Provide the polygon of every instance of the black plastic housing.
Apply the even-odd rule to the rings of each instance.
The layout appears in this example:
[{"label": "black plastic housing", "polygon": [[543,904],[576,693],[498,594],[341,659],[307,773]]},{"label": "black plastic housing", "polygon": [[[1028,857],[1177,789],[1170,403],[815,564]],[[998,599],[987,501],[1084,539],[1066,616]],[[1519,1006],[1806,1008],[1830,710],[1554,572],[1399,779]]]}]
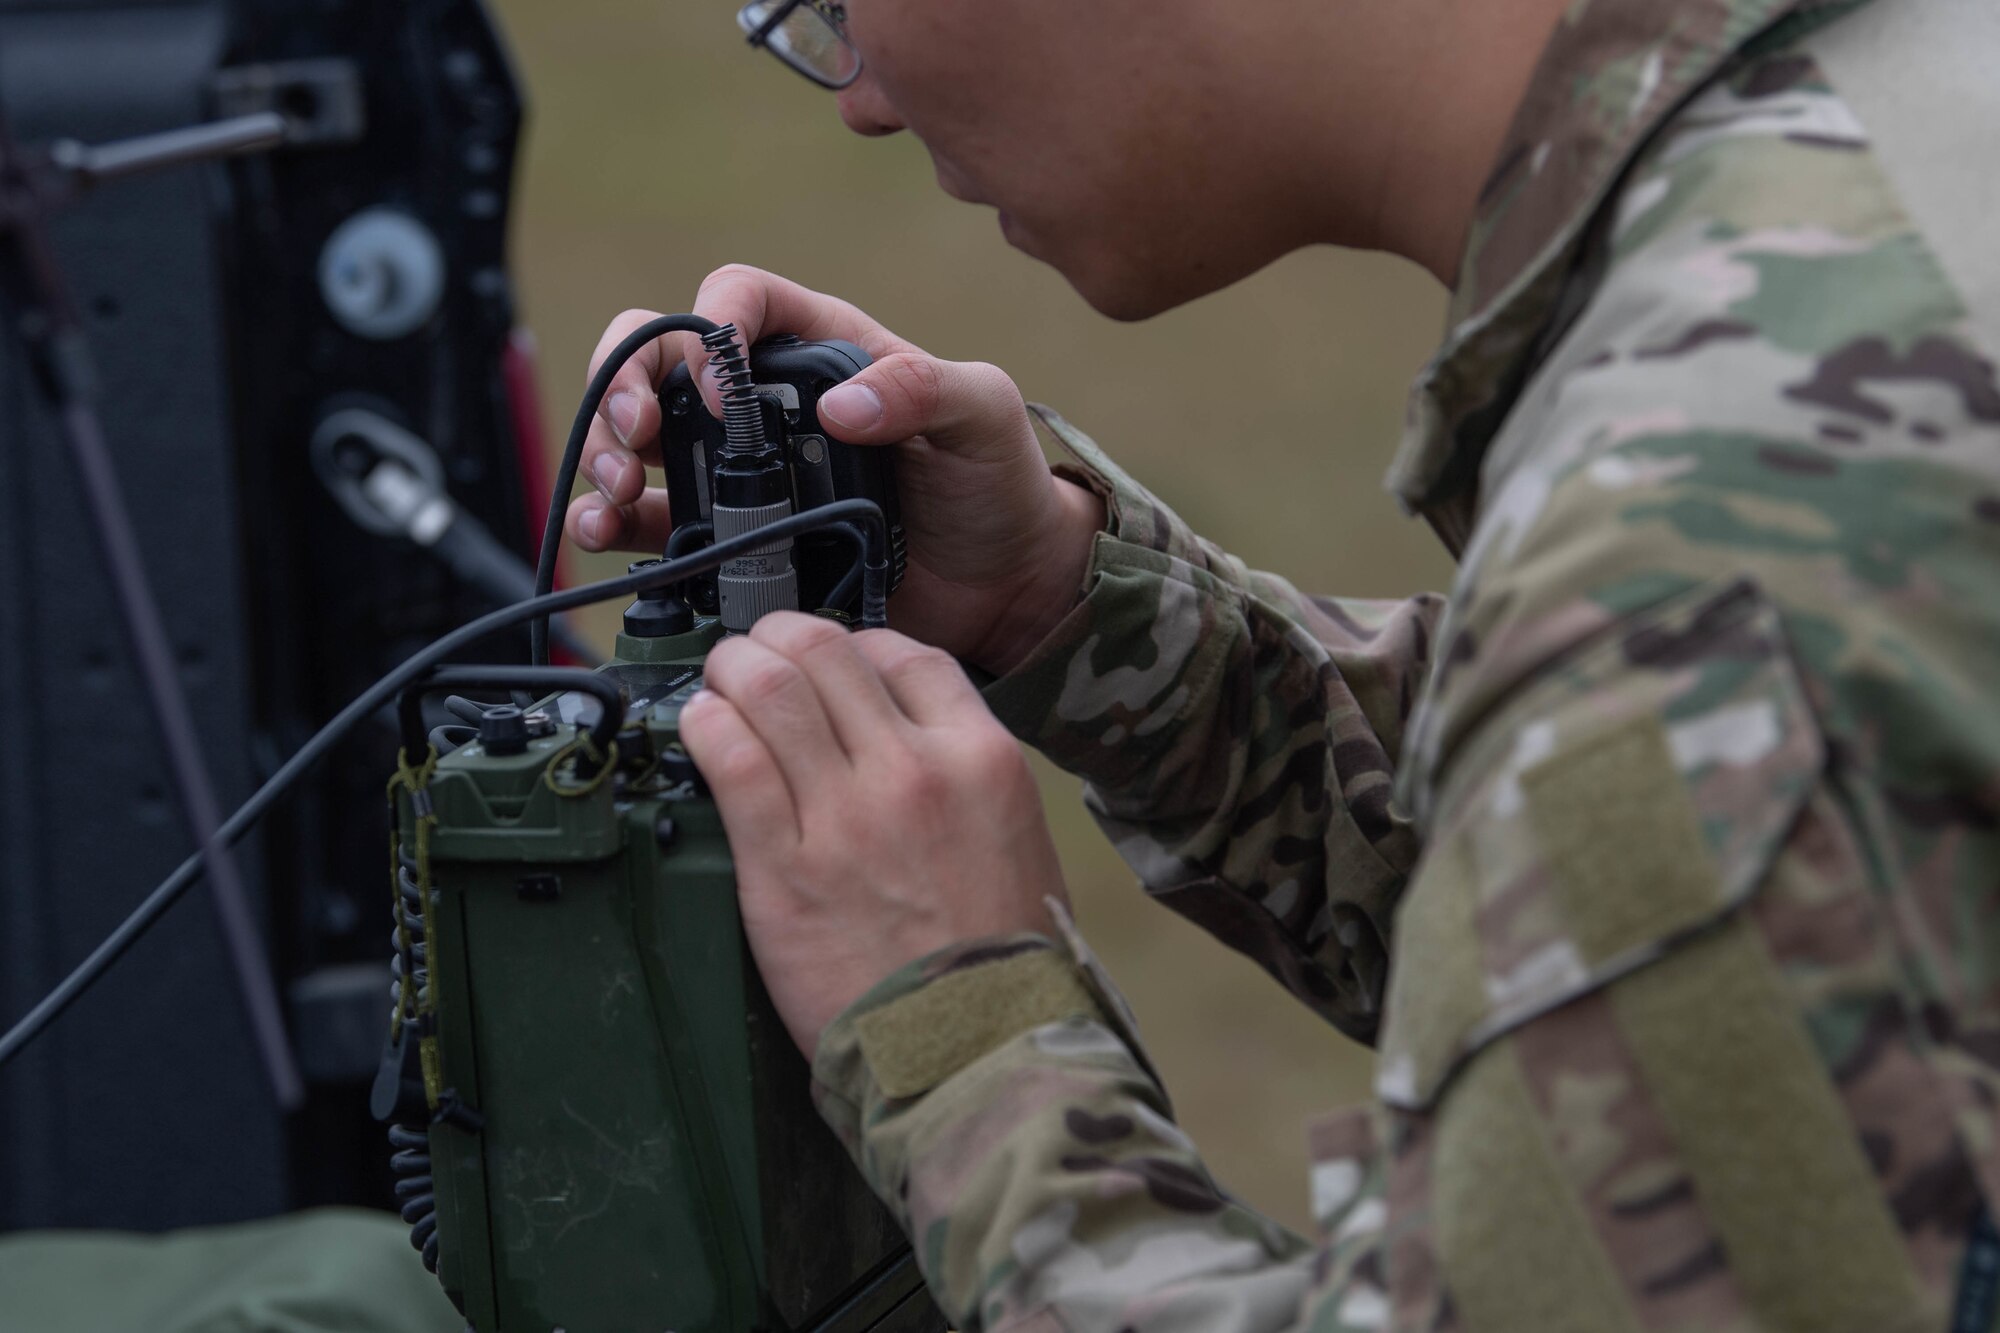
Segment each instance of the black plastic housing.
[{"label": "black plastic housing", "polygon": [[[809,342],[785,334],[758,342],[748,353],[752,377],[765,402],[767,436],[778,445],[789,476],[795,511],[802,512],[837,500],[866,499],[880,506],[889,527],[891,546],[890,590],[899,585],[907,563],[907,539],[900,515],[891,449],[845,444],[829,435],[819,421],[818,404],[826,392],[864,370],[873,360],[861,347],[839,340]],[[662,411],[661,445],[673,526],[712,521],[712,503],[723,462],[724,426],[706,410],[686,366],[677,367],[658,390]],[[817,534],[798,539],[792,558],[798,572],[801,609],[857,613],[861,600],[858,586],[835,607],[831,598],[858,558],[852,542],[837,534]],[[701,614],[715,614],[717,597],[713,577],[698,580],[688,589],[689,601]]]}]

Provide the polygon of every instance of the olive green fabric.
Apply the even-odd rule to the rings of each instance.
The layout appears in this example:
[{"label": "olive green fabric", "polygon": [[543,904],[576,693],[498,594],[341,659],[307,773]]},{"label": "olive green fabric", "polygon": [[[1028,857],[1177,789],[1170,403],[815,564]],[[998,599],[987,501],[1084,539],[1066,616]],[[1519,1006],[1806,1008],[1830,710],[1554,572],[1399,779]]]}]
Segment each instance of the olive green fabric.
[{"label": "olive green fabric", "polygon": [[1740,919],[1631,977],[1611,993],[1621,1027],[1693,1177],[1695,1195],[1726,1250],[1748,1304],[1769,1328],[1882,1333],[1930,1330],[1934,1313],[1924,1297],[1852,1123],[1792,1006],[1757,930]]},{"label": "olive green fabric", "polygon": [[1489,1011],[1476,926],[1478,879],[1471,849],[1463,838],[1451,838],[1438,848],[1395,918],[1395,929],[1413,956],[1423,958],[1424,966],[1393,972],[1387,1007],[1399,1016],[1399,1044],[1384,1056],[1383,1076],[1426,1096],[1433,1094],[1462,1050],[1464,1039]]},{"label": "olive green fabric", "polygon": [[856,1026],[862,1053],[883,1093],[891,1098],[921,1095],[1016,1034],[1071,1017],[1099,1017],[1099,1006],[1067,957],[1053,951],[1039,950],[950,973],[931,985],[862,1016]]},{"label": "olive green fabric", "polygon": [[1692,805],[1657,718],[1645,715],[1583,743],[1522,777],[1531,820],[1555,879],[1556,894],[1569,930],[1587,965],[1595,966],[1651,944],[1713,913],[1720,904],[1718,881]]},{"label": "olive green fabric", "polygon": [[1470,1329],[1536,1330],[1540,1333],[1638,1333],[1640,1327],[1546,1138],[1543,1122],[1509,1043],[1485,1051],[1469,1065],[1439,1120],[1434,1182],[1438,1248],[1448,1281]]},{"label": "olive green fabric", "polygon": [[391,1215],[355,1210],[319,1210],[260,1222],[152,1235],[104,1232],[22,1232],[0,1237],[0,1327],[11,1333],[462,1333],[464,1325],[409,1243],[407,1227]]}]

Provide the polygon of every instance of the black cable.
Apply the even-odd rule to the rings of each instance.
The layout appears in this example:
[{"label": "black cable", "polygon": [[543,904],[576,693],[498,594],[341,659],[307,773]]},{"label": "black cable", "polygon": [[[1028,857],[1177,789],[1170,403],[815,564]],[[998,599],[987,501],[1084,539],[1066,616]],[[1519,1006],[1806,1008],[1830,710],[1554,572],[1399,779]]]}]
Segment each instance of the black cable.
[{"label": "black cable", "polygon": [[851,539],[855,546],[855,557],[854,562],[825,599],[825,605],[837,611],[843,610],[859,586],[864,576],[867,562],[867,545],[864,535],[850,524],[840,523],[831,526]]},{"label": "black cable", "polygon": [[713,523],[706,520],[696,520],[682,524],[671,531],[664,555],[669,559],[677,558],[688,553],[696,540],[712,541],[714,533]]},{"label": "black cable", "polygon": [[[713,541],[714,535],[713,523],[706,520],[696,520],[683,523],[671,531],[664,552],[664,558],[670,560],[682,557]],[[679,599],[690,611],[699,612],[694,593],[685,583],[674,590]]]},{"label": "black cable", "polygon": [[[496,606],[512,605],[535,595],[533,574],[526,562],[470,514],[460,509],[454,520],[427,549],[461,581],[485,593]],[[603,664],[603,653],[586,640],[566,618],[556,617],[550,625],[551,642],[582,666],[594,668]]]},{"label": "black cable", "polygon": [[[539,598],[552,590],[563,524],[589,429],[616,374],[646,345],[667,333],[684,332],[706,337],[719,333],[723,327],[699,316],[687,314],[662,315],[640,327],[618,344],[599,366],[579,405],[552,490],[536,572],[535,593]],[[531,665],[548,664],[548,620],[539,614],[531,623]]]},{"label": "black cable", "polygon": [[478,728],[460,723],[450,723],[432,727],[428,733],[428,743],[439,752],[440,757],[447,755],[477,739]]},{"label": "black cable", "polygon": [[[534,619],[604,601],[615,600],[688,579],[776,541],[843,523],[859,523],[871,553],[864,578],[863,606],[886,606],[889,532],[880,508],[866,500],[844,500],[814,508],[676,560],[645,566],[637,573],[542,596],[484,615],[435,641],[372,685],[332,719],[217,829],[216,841],[233,846],[281,796],[341,739],[449,656],[492,634]],[[62,982],[0,1038],[0,1067],[5,1065],[113,965],[195,881],[203,859],[198,855],[189,857],[136,907]],[[884,620],[864,618],[864,623],[878,628]]]},{"label": "black cable", "polygon": [[452,695],[443,700],[444,706],[459,722],[476,728],[484,718],[486,706],[462,696]]}]

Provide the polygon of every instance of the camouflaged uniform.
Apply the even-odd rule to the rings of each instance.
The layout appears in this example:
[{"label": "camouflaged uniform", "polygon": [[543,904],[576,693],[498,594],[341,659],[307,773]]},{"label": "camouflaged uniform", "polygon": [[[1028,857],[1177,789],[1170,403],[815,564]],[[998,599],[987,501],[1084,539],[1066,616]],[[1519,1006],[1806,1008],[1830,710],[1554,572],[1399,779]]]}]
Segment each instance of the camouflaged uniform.
[{"label": "camouflaged uniform", "polygon": [[909,1230],[944,1307],[963,1330],[1814,1330],[1992,1329],[2000,1249],[1985,1203],[2000,1189],[2000,402],[1990,334],[2000,291],[1970,299],[1906,208],[1894,170],[1813,52],[1892,8],[1747,0],[1584,0],[1561,23],[1478,210],[1444,348],[1421,376],[1391,487],[1463,557],[1453,595],[1390,603],[1309,597],[1208,545],[1060,419],[1044,417],[1110,511],[1078,609],[989,700],[1016,732],[1086,779],[1092,808],[1150,891],[1252,958],[1337,1027],[1380,1044],[1379,1107],[1314,1127],[1316,1239],[1295,1237],[1220,1193],[1181,1131],[1116,996],[1076,940],[981,940],[920,962],[881,984],[829,1029],[815,1070],[825,1112]]}]

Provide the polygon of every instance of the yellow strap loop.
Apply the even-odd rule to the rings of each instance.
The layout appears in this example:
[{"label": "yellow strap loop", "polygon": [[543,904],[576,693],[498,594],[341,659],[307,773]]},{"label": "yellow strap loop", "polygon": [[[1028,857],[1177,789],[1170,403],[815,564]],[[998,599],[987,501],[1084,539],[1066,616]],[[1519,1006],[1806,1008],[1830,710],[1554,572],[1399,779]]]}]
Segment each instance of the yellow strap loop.
[{"label": "yellow strap loop", "polygon": [[399,786],[414,795],[428,786],[436,772],[440,757],[435,746],[428,746],[425,760],[422,765],[413,770],[409,763],[406,749],[398,748],[398,766],[388,785],[389,794],[393,800]]},{"label": "yellow strap loop", "polygon": [[[597,790],[617,767],[619,751],[615,742],[610,746],[608,755],[600,755],[594,742],[586,733],[556,754],[543,772],[543,780],[548,787],[560,797],[568,799],[586,796]],[[596,773],[586,782],[572,785],[559,782],[556,776],[565,762],[580,754],[602,761]]]},{"label": "yellow strap loop", "polygon": [[[425,796],[441,757],[434,746],[429,746],[423,763],[412,769],[406,750],[399,750],[397,771],[387,786],[392,808],[391,837],[391,873],[398,947],[405,961],[399,988],[396,1022],[419,1019],[419,1053],[428,1106],[435,1112],[442,1095],[443,1083],[434,1021],[425,1025],[421,1020],[435,1017],[438,985],[436,954],[429,949],[436,937],[432,899],[431,834],[439,819]],[[425,993],[416,990],[414,953],[403,911],[400,876],[401,837],[399,812],[395,807],[399,788],[411,796],[419,913],[427,952],[426,967],[429,973]]]}]

